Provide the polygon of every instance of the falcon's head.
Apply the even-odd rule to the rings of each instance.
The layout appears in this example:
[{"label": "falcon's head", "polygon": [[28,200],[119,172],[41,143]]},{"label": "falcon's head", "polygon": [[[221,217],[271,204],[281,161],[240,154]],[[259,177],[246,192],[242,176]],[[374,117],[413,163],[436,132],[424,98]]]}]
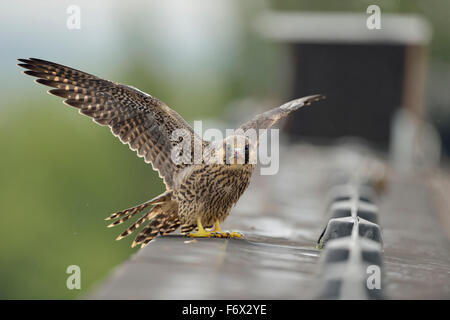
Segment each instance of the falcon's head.
[{"label": "falcon's head", "polygon": [[223,164],[228,165],[243,165],[252,164],[257,161],[254,156],[255,152],[250,140],[248,137],[239,135],[233,135],[228,137],[223,140],[222,148],[223,154]]}]

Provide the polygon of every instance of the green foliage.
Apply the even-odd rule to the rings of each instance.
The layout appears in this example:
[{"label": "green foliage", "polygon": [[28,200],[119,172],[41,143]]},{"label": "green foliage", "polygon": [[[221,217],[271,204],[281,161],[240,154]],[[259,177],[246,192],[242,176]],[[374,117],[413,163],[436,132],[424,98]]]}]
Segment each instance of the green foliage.
[{"label": "green foliage", "polygon": [[[24,100],[22,104],[10,107],[21,111],[2,114],[9,119],[0,126],[0,145],[2,149],[0,160],[0,201],[2,205],[0,230],[3,240],[0,246],[2,261],[0,265],[0,298],[6,299],[17,298],[74,298],[84,294],[93,283],[106,276],[110,270],[136,250],[130,249],[131,237],[115,243],[114,238],[124,227],[107,229],[104,218],[111,213],[144,201],[163,191],[163,184],[153,170],[117,139],[113,138],[108,129],[97,125],[86,117],[79,116],[76,110],[61,104],[57,98],[43,95],[40,101]],[[82,290],[67,290],[65,269],[72,264],[81,266]]]}]

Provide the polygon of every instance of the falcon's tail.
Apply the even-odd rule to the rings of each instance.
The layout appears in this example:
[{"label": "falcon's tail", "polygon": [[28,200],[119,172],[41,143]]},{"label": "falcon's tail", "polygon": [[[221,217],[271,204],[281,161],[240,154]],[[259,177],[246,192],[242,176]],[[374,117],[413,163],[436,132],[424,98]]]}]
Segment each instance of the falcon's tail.
[{"label": "falcon's tail", "polygon": [[170,205],[157,205],[148,213],[149,217],[149,222],[140,232],[133,242],[132,247],[140,244],[142,249],[146,245],[152,240],[159,234],[166,235],[176,230],[180,226],[180,222],[178,216],[178,212],[177,208],[174,210],[173,206],[169,204]]},{"label": "falcon's tail", "polygon": [[[120,218],[122,219],[117,220],[109,225],[107,227],[111,227],[122,223],[130,218],[147,207],[151,205],[153,205],[165,202],[171,199],[172,192],[168,191],[165,192],[150,200],[137,206],[120,211],[113,214],[106,218],[104,219],[106,220],[110,220]],[[123,218],[120,217],[125,217]]]},{"label": "falcon's tail", "polygon": [[119,219],[107,226],[112,227],[120,224],[129,219],[149,206],[153,205],[153,207],[150,211],[146,213],[115,239],[119,240],[134,232],[140,225],[146,221],[149,221],[147,225],[143,228],[133,242],[132,247],[141,244],[141,248],[153,239],[159,234],[166,235],[176,230],[181,225],[178,216],[178,208],[177,203],[171,200],[172,192],[166,192],[151,200],[135,207],[118,212],[105,219],[108,220],[119,218]]}]

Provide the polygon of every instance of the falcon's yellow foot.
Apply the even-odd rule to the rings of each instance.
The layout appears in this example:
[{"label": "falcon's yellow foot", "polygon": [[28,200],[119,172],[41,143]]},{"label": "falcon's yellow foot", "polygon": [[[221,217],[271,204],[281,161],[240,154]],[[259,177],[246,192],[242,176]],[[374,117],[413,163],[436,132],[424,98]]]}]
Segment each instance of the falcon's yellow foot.
[{"label": "falcon's yellow foot", "polygon": [[212,238],[216,237],[215,232],[208,231],[202,230],[199,229],[197,232],[192,232],[187,234],[188,237],[197,238]]},{"label": "falcon's yellow foot", "polygon": [[215,236],[215,237],[220,238],[243,238],[243,235],[241,233],[237,232],[232,232],[223,231],[219,232],[214,232]]},{"label": "falcon's yellow foot", "polygon": [[222,231],[220,227],[219,221],[216,221],[214,229],[215,236],[219,238],[243,238],[243,235],[240,233],[236,232],[232,232]]},{"label": "falcon's yellow foot", "polygon": [[197,221],[198,231],[189,233],[187,236],[194,238],[198,238],[196,237],[203,238],[243,238],[243,234],[236,232],[232,232],[222,231],[221,229],[218,220],[215,224],[214,228],[210,231],[206,231],[203,227],[199,218]]},{"label": "falcon's yellow foot", "polygon": [[194,238],[211,238],[215,237],[215,232],[210,231],[206,231],[203,227],[200,217],[197,220],[197,225],[198,231],[189,233],[187,236]]},{"label": "falcon's yellow foot", "polygon": [[201,231],[200,230],[196,232],[192,232],[186,235],[189,237],[196,238],[243,238],[242,234],[238,232],[234,232],[220,231],[222,232],[208,231],[205,230]]}]

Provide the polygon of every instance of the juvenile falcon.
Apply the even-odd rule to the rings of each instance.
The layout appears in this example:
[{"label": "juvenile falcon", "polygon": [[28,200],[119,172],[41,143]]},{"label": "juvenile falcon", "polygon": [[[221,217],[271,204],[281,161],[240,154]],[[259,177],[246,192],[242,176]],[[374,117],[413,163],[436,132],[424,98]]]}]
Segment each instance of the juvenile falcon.
[{"label": "juvenile falcon", "polygon": [[[158,196],[137,206],[113,214],[105,220],[114,220],[108,227],[119,225],[149,207],[152,207],[126,230],[118,236],[117,240],[122,239],[146,223],[133,242],[132,247],[140,244],[142,248],[159,234],[166,235],[174,231],[181,226],[181,232],[193,237],[242,237],[238,232],[221,232],[220,223],[224,221],[237,201],[249,185],[251,175],[255,167],[255,161],[250,161],[256,153],[259,138],[251,139],[243,133],[253,130],[268,129],[283,117],[305,105],[323,98],[320,94],[293,100],[279,107],[260,114],[240,127],[241,133],[230,136],[217,143],[203,141],[183,118],[160,100],[133,87],[109,81],[75,69],[40,59],[31,58],[19,60],[19,66],[27,69],[24,73],[38,78],[36,82],[52,87],[49,93],[64,98],[65,104],[78,108],[80,113],[90,117],[99,124],[109,126],[113,134],[132,149],[158,172],[166,187],[166,191]],[[187,161],[195,158],[194,150],[199,149],[209,151],[198,161]],[[172,151],[186,140],[191,147],[177,152]],[[184,132],[184,136],[174,138],[176,132]]]}]

